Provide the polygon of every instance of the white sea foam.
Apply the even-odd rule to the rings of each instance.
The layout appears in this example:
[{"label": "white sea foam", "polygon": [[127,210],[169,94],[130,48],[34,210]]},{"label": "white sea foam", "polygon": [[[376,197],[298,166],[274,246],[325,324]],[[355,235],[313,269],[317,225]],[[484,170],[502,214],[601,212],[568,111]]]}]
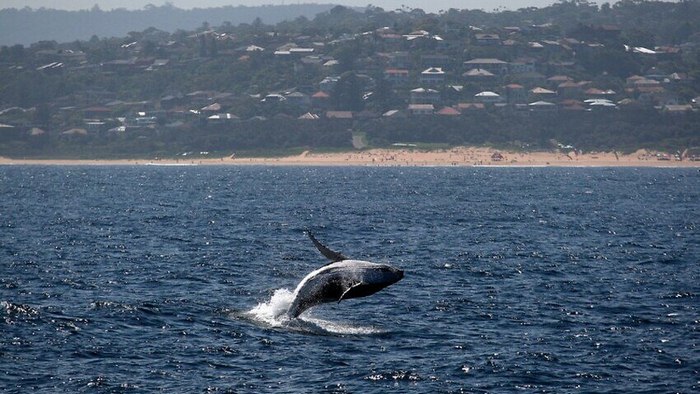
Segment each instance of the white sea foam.
[{"label": "white sea foam", "polygon": [[294,298],[294,292],[285,288],[281,288],[274,291],[269,300],[258,304],[246,313],[251,319],[260,323],[273,327],[281,327],[296,331],[308,332],[320,334],[349,335],[370,335],[383,333],[384,331],[375,327],[355,326],[350,323],[330,321],[314,317],[309,310],[301,316],[295,319],[290,319],[286,313]]},{"label": "white sea foam", "polygon": [[323,333],[341,335],[370,335],[383,333],[386,331],[370,326],[357,326],[347,323],[330,321],[311,317],[305,317],[303,320],[311,331],[318,331]]},{"label": "white sea foam", "polygon": [[286,313],[293,300],[293,292],[285,288],[281,288],[276,290],[269,300],[266,302],[261,302],[247,313],[254,319],[260,322],[268,324],[275,327],[286,325],[290,320],[286,315]]}]

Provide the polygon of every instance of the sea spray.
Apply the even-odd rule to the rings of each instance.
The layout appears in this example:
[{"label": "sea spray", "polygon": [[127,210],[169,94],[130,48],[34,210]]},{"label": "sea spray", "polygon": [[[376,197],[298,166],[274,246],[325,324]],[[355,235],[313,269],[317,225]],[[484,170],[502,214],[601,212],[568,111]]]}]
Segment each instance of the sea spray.
[{"label": "sea spray", "polygon": [[246,313],[249,317],[258,322],[273,327],[282,327],[296,331],[320,334],[343,335],[365,335],[380,334],[386,331],[373,327],[355,326],[350,323],[347,323],[325,320],[313,317],[308,313],[305,314],[304,318],[290,319],[286,313],[294,298],[295,293],[286,288],[282,288],[274,291],[269,300],[258,304]]},{"label": "sea spray", "polygon": [[248,312],[254,319],[272,326],[281,326],[290,321],[286,315],[287,311],[294,298],[294,294],[289,290],[285,288],[281,288],[276,290],[267,302],[262,302],[257,305]]}]

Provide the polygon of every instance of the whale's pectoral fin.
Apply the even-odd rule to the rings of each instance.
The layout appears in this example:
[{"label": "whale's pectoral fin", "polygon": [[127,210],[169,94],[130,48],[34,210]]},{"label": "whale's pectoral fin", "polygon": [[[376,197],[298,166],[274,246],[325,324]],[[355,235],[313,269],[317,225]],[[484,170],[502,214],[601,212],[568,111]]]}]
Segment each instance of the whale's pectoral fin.
[{"label": "whale's pectoral fin", "polygon": [[347,288],[349,289],[345,290],[338,300],[338,303],[340,303],[348,294],[353,289],[362,285],[362,282],[357,282],[359,283],[355,283],[349,287]]},{"label": "whale's pectoral fin", "polygon": [[340,253],[334,251],[328,248],[324,245],[319,242],[310,231],[307,231],[307,234],[321,254],[328,259],[331,260],[331,263],[346,260],[348,259]]}]

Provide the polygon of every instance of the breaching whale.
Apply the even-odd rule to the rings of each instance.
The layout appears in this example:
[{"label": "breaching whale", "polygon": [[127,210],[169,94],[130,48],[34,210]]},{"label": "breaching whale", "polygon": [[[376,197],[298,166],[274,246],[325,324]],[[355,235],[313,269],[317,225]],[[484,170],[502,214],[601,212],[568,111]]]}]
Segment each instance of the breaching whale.
[{"label": "breaching whale", "polygon": [[308,274],[298,285],[293,294],[293,299],[287,311],[287,316],[294,319],[310,308],[325,303],[368,296],[375,293],[388,286],[397,282],[403,278],[403,271],[389,265],[349,259],[337,252],[333,251],[322,244],[315,238],[311,232],[306,232],[311,240],[320,252],[332,262]]}]

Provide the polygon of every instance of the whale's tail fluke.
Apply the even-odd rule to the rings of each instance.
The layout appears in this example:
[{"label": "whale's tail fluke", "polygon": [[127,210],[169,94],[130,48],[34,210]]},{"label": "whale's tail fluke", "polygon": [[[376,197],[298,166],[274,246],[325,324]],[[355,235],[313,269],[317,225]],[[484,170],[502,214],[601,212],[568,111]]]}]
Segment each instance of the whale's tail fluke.
[{"label": "whale's tail fluke", "polygon": [[349,259],[341,254],[330,249],[318,241],[315,237],[312,232],[307,230],[306,232],[309,237],[313,243],[323,256],[330,260],[332,264],[333,263]]}]

